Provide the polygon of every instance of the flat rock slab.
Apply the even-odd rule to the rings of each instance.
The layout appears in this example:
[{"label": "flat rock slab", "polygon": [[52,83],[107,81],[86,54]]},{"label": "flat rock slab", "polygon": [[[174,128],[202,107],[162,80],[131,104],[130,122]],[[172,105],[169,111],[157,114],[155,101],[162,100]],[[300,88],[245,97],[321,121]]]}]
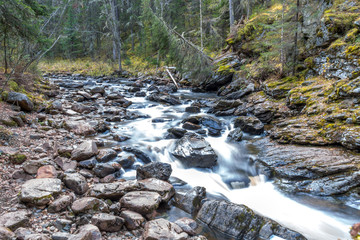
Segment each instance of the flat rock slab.
[{"label": "flat rock slab", "polygon": [[139,184],[135,181],[126,181],[122,182],[106,183],[95,184],[91,190],[90,192],[90,196],[98,198],[101,198],[114,200],[118,200],[127,193],[133,191],[139,190],[140,188]]},{"label": "flat rock slab", "polygon": [[340,148],[330,147],[312,147],[292,145],[281,145],[267,139],[263,139],[255,143],[261,147],[262,151],[258,156],[257,161],[261,166],[264,173],[269,176],[288,180],[286,181],[274,181],[289,192],[310,192],[315,195],[326,196],[343,194],[352,189],[359,188],[360,184],[360,157]]},{"label": "flat rock slab", "polygon": [[48,178],[43,178],[41,179],[33,179],[29,180],[23,184],[20,194],[20,201],[27,203],[38,205],[45,205],[49,203],[52,199],[54,195],[60,193],[62,189],[62,183],[60,179]]},{"label": "flat rock slab", "polygon": [[144,240],[183,240],[188,239],[188,234],[186,233],[176,224],[164,219],[158,219],[150,221],[145,225],[145,230],[142,236]]},{"label": "flat rock slab", "polygon": [[197,215],[197,219],[209,225],[210,228],[213,228],[218,230],[237,239],[269,239],[274,235],[284,239],[301,240],[307,239],[299,233],[284,227],[272,220],[261,216],[252,211],[252,210],[244,205],[239,205],[224,201],[210,200],[204,203]]},{"label": "flat rock slab", "polygon": [[[30,213],[28,211],[24,210],[20,210],[20,211],[6,213],[0,216],[0,226],[7,228],[8,228],[13,231],[20,227],[26,226],[28,224],[29,220]],[[0,235],[1,237],[1,233]]]},{"label": "flat rock slab", "polygon": [[175,193],[175,189],[174,188],[170,183],[154,178],[150,178],[146,179],[138,181],[139,184],[141,188],[141,190],[146,191],[157,192],[161,197],[163,202],[168,202]]},{"label": "flat rock slab", "polygon": [[155,192],[141,191],[133,191],[135,192],[130,192],[123,196],[120,201],[122,206],[123,207],[130,210],[143,214],[147,214],[151,213],[156,209],[157,209],[162,199],[160,195],[159,194]]},{"label": "flat rock slab", "polygon": [[98,211],[105,212],[109,212],[109,210],[107,204],[103,201],[99,199],[92,197],[83,197],[85,198],[81,198],[73,202],[71,208],[72,209],[74,213],[79,213],[94,212]]}]

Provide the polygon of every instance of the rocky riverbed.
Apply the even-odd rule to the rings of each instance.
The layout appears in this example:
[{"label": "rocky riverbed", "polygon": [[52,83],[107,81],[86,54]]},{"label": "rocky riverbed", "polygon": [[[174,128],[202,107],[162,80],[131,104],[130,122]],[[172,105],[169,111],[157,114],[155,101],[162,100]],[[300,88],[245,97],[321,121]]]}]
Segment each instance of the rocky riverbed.
[{"label": "rocky riverbed", "polygon": [[[251,95],[241,100],[222,99],[212,95],[202,99],[185,99],[175,93],[177,88],[166,80],[150,77],[127,79],[108,77],[93,79],[80,76],[51,76],[52,90],[45,92],[51,102],[35,107],[23,93],[9,93],[8,104],[1,103],[1,123],[5,126],[0,128],[1,158],[0,239],[52,239],[56,240],[75,239],[221,239],[229,238],[244,239],[270,239],[275,236],[284,239],[306,239],[304,235],[288,228],[256,212],[244,205],[229,202],[226,198],[208,194],[203,186],[191,186],[172,175],[174,165],[160,161],[156,156],[164,150],[153,145],[143,146],[143,139],[138,145],[137,130],[120,124],[151,118],[152,125],[174,123],[164,133],[159,129],[148,134],[159,134],[153,142],[172,139],[174,145],[167,147],[169,155],[185,169],[202,169],[206,172],[221,168],[222,161],[213,143],[226,134],[229,142],[236,143],[247,140],[257,150],[250,162],[254,171],[242,171],[245,179],[229,182],[228,188],[242,188],[250,185],[250,178],[264,174],[283,190],[290,193],[303,193],[318,197],[326,197],[331,202],[342,202],[354,206],[354,219],[360,216],[358,197],[360,182],[360,159],[357,154],[338,148],[327,148],[277,144],[266,137],[266,124],[272,120],[286,117],[288,113],[285,105],[271,103],[259,95]],[[169,116],[154,117],[147,113],[155,105],[175,107],[186,103],[185,109],[168,110]],[[179,110],[188,113],[185,118],[177,120],[173,117]],[[135,99],[150,102],[134,106]],[[170,214],[175,207],[180,213],[175,216]],[[215,139],[209,143],[208,137]]]}]

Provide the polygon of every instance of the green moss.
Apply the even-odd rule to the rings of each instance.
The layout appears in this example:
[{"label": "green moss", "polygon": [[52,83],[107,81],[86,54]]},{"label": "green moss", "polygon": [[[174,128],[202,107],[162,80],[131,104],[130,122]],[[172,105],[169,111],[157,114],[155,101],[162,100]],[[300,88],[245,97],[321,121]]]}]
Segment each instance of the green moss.
[{"label": "green moss", "polygon": [[358,43],[347,47],[345,50],[346,57],[351,58],[353,56],[360,56],[360,44]]},{"label": "green moss", "polygon": [[225,74],[235,72],[235,70],[229,65],[221,65],[223,66],[219,66],[219,68],[217,70],[218,74],[219,73]]},{"label": "green moss", "polygon": [[315,67],[314,58],[312,57],[308,57],[310,58],[306,58],[304,62],[306,67],[310,68],[314,68]]},{"label": "green moss", "polygon": [[9,119],[8,120],[6,119],[2,119],[0,120],[3,125],[10,127],[16,127],[17,125],[18,124],[14,121]]},{"label": "green moss", "polygon": [[17,92],[21,90],[20,89],[18,85],[15,81],[12,80],[11,79],[8,83],[10,90]]},{"label": "green moss", "polygon": [[226,38],[226,43],[229,45],[233,45],[235,43],[235,39],[233,38],[228,38],[227,40]]},{"label": "green moss", "polygon": [[346,41],[345,43],[342,39],[338,39],[332,43],[329,47],[328,50],[333,50],[338,51],[339,49],[340,48],[346,45]]},{"label": "green moss", "polygon": [[349,31],[348,32],[345,37],[346,42],[354,42],[356,39],[357,35],[359,31],[358,28],[354,28]]},{"label": "green moss", "polygon": [[355,20],[359,15],[358,13],[344,12],[339,11],[335,12],[330,11],[326,11],[324,15],[325,24],[329,27],[328,28],[329,32],[335,34],[342,34],[347,31],[353,27],[354,27],[353,23]]},{"label": "green moss", "polygon": [[13,155],[11,155],[9,159],[11,163],[16,164],[21,164],[26,161],[27,158],[26,155],[17,153]]}]

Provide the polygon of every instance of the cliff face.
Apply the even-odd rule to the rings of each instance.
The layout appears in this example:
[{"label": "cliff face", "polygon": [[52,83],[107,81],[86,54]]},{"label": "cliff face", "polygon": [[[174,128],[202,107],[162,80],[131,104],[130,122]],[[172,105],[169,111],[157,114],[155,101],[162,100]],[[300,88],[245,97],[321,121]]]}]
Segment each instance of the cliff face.
[{"label": "cliff face", "polygon": [[[229,99],[241,99],[245,102],[258,96],[265,98],[268,106],[270,102],[275,106],[281,105],[282,113],[277,113],[278,107],[270,108],[276,118],[266,121],[273,123],[270,132],[271,137],[282,143],[291,143],[321,145],[339,144],[347,148],[356,150],[360,149],[360,34],[360,2],[353,0],[335,0],[307,1],[300,1],[299,24],[294,23],[296,7],[293,3],[288,3],[284,6],[280,3],[275,3],[267,9],[261,9],[248,20],[239,24],[236,32],[231,34],[227,40],[230,51],[219,57],[216,62],[216,73],[214,77],[203,84],[203,88],[210,90],[217,90],[219,95]],[[298,37],[296,53],[296,61],[294,61],[294,34],[298,27]],[[294,67],[297,74],[291,74]]]}]

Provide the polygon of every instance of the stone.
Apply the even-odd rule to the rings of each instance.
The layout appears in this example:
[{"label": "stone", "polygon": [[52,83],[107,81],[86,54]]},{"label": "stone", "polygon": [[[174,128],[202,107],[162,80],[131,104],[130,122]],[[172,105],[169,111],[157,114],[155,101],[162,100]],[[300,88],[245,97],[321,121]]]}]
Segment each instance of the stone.
[{"label": "stone", "polygon": [[52,235],[52,240],[68,240],[71,236],[71,234],[66,232],[57,232]]},{"label": "stone", "polygon": [[90,107],[87,106],[83,104],[78,103],[74,103],[76,104],[72,105],[71,110],[72,110],[79,113],[87,113],[91,111]]},{"label": "stone", "polygon": [[161,201],[161,197],[158,193],[154,192],[142,191],[133,191],[135,192],[130,192],[124,195],[120,200],[122,207],[139,213],[142,214],[147,214],[151,213],[158,208],[159,205]]},{"label": "stone", "polygon": [[125,210],[121,212],[120,217],[124,219],[126,228],[131,231],[137,229],[141,227],[145,224],[145,218],[140,214],[139,213],[128,210]]},{"label": "stone", "polygon": [[241,116],[237,118],[236,118],[234,122],[234,127],[240,127],[243,132],[256,135],[262,134],[264,131],[264,126],[262,122],[257,118],[253,116]]},{"label": "stone", "polygon": [[350,232],[351,237],[354,239],[359,236],[360,228],[360,223],[356,223],[352,225]]},{"label": "stone", "polygon": [[183,217],[183,218],[176,220],[175,223],[176,224],[185,232],[191,236],[198,234],[196,233],[198,226],[197,222],[191,218]]},{"label": "stone", "polygon": [[270,219],[260,216],[244,205],[240,205],[224,201],[210,200],[204,203],[197,215],[196,219],[201,221],[208,225],[208,226],[237,239],[270,239],[273,234],[284,239],[305,240],[306,238],[299,233],[284,227]]},{"label": "stone", "polygon": [[77,162],[67,158],[59,157],[60,156],[56,157],[54,161],[63,171],[74,170],[76,169],[78,163]]},{"label": "stone", "polygon": [[58,194],[61,192],[62,188],[61,180],[60,179],[50,178],[44,178],[40,179],[34,179],[26,181],[22,186],[22,188],[20,194],[20,201],[36,205],[46,205],[52,200],[53,196]]},{"label": "stone", "polygon": [[144,240],[185,240],[188,238],[188,234],[186,233],[176,224],[164,219],[157,219],[147,222],[145,225],[145,230],[142,236]]},{"label": "stone", "polygon": [[128,136],[116,134],[111,135],[113,136],[113,140],[120,142],[123,142],[128,140],[129,139],[131,138]]},{"label": "stone", "polygon": [[182,126],[184,129],[191,130],[196,130],[201,129],[201,126],[200,125],[189,122],[185,122]]},{"label": "stone", "polygon": [[32,111],[34,107],[34,106],[30,99],[24,94],[16,92],[9,92],[7,98],[7,102],[12,104],[20,106],[22,110],[27,111]]},{"label": "stone", "polygon": [[152,93],[146,97],[147,100],[156,102],[165,103],[172,105],[180,105],[181,103],[181,101],[175,97],[166,94],[156,93]]},{"label": "stone", "polygon": [[23,240],[51,240],[51,239],[48,235],[44,234],[32,234],[25,236],[25,239]]},{"label": "stone", "polygon": [[64,124],[64,128],[78,135],[84,136],[88,136],[93,135],[96,133],[95,129],[88,123],[84,121],[77,121],[65,120]]},{"label": "stone", "polygon": [[223,127],[221,121],[216,118],[210,116],[204,115],[205,116],[201,116],[200,121],[201,125],[208,129],[208,134],[211,136],[220,136],[223,129]]},{"label": "stone", "polygon": [[28,211],[24,210],[18,210],[20,211],[13,212],[9,212],[1,215],[0,218],[0,226],[7,228],[13,231],[15,231],[17,228],[26,226],[29,222],[29,216],[31,215]]},{"label": "stone", "polygon": [[136,178],[139,180],[149,178],[155,178],[166,181],[168,180],[172,172],[172,170],[171,165],[167,163],[158,162],[155,162],[147,164],[140,166],[136,169]]},{"label": "stone", "polygon": [[90,213],[98,211],[105,212],[109,212],[109,210],[107,204],[103,201],[99,199],[92,197],[84,197],[77,200],[72,203],[71,208],[73,211],[73,212],[77,214],[82,213]]},{"label": "stone", "polygon": [[121,168],[127,169],[131,168],[135,162],[135,158],[132,154],[131,156],[124,157],[120,159],[117,159],[116,162],[117,162],[123,167]]},{"label": "stone", "polygon": [[90,196],[100,198],[115,200],[119,200],[122,197],[127,193],[133,191],[139,190],[140,186],[138,182],[137,181],[133,181],[129,181],[109,183],[102,184],[104,183],[97,184],[94,184],[94,185],[90,192]]},{"label": "stone", "polygon": [[188,213],[192,215],[195,216],[201,207],[201,203],[203,199],[204,200],[206,196],[206,188],[197,186],[190,190],[185,192],[179,191],[177,191],[174,197],[172,204]]},{"label": "stone", "polygon": [[33,233],[30,229],[22,227],[18,228],[17,228],[14,232],[16,236],[16,239],[19,240],[24,240],[27,235],[33,234]]},{"label": "stone", "polygon": [[227,139],[234,141],[241,141],[243,136],[243,133],[241,129],[239,128],[237,128],[233,130],[228,134]]},{"label": "stone", "polygon": [[48,159],[43,159],[39,160],[28,160],[24,162],[22,167],[25,172],[29,174],[35,174],[37,173],[39,168],[42,166],[49,164]]},{"label": "stone", "polygon": [[146,164],[152,162],[151,158],[145,153],[142,151],[141,150],[130,147],[124,147],[123,149],[124,151],[132,153],[138,158]]},{"label": "stone", "polygon": [[93,141],[84,141],[83,143],[79,145],[76,149],[73,150],[71,156],[73,160],[82,161],[82,160],[86,160],[94,156],[98,153],[98,149],[96,143]]},{"label": "stone", "polygon": [[66,210],[68,206],[70,206],[74,198],[69,195],[64,195],[62,196],[61,196],[57,199],[49,204],[47,211],[50,213],[55,213],[60,212]]},{"label": "stone", "polygon": [[175,146],[171,153],[175,158],[179,159],[182,164],[186,167],[189,168],[193,167],[208,168],[215,166],[217,163],[217,159],[218,157],[215,152],[207,141],[201,136],[194,133],[186,133],[183,137],[175,142]]},{"label": "stone", "polygon": [[79,162],[79,166],[83,168],[92,169],[95,167],[98,162],[97,161],[95,157],[92,158],[87,160],[81,161]]},{"label": "stone", "polygon": [[97,164],[93,169],[95,175],[101,178],[103,178],[107,176],[108,175],[115,173],[116,171],[115,167],[108,163],[100,163],[102,164]]},{"label": "stone", "polygon": [[57,172],[54,166],[50,165],[46,165],[44,166],[43,166],[38,169],[36,178],[56,178],[57,174]]},{"label": "stone", "polygon": [[16,239],[16,236],[14,232],[13,232],[9,229],[5,227],[0,227],[0,239],[5,240],[11,240]]},{"label": "stone", "polygon": [[208,78],[208,79],[201,83],[202,88],[207,91],[215,91],[217,90],[221,87],[232,81],[233,75],[233,73],[224,71],[216,74],[212,74],[214,75]]},{"label": "stone", "polygon": [[102,240],[101,232],[99,231],[98,227],[95,226],[91,224],[85,224],[87,225],[80,226],[78,230],[76,231],[74,235],[73,235],[67,240]]},{"label": "stone", "polygon": [[66,173],[63,179],[65,186],[72,190],[77,194],[81,195],[85,193],[89,188],[89,187],[85,178],[85,177],[78,173]]},{"label": "stone", "polygon": [[124,219],[120,218],[122,217],[115,216],[111,214],[103,213],[98,213],[93,216],[91,220],[92,224],[93,224],[98,227],[101,231],[112,232],[116,232],[120,231],[124,223]]},{"label": "stone", "polygon": [[166,131],[171,134],[176,138],[180,138],[184,136],[187,131],[185,129],[179,128],[171,128]]},{"label": "stone", "polygon": [[94,94],[99,93],[103,95],[104,93],[105,95],[105,90],[103,86],[96,86],[90,89],[91,94]]},{"label": "stone", "polygon": [[157,192],[161,197],[163,202],[168,202],[175,193],[175,189],[174,188],[170,183],[154,178],[147,178],[149,179],[139,180],[138,182],[142,191],[146,191]]},{"label": "stone", "polygon": [[114,159],[117,155],[117,152],[111,149],[104,149],[100,150],[96,157],[96,159],[100,162],[107,162]]},{"label": "stone", "polygon": [[192,113],[200,113],[200,108],[196,106],[190,106],[185,108],[185,112]]}]

